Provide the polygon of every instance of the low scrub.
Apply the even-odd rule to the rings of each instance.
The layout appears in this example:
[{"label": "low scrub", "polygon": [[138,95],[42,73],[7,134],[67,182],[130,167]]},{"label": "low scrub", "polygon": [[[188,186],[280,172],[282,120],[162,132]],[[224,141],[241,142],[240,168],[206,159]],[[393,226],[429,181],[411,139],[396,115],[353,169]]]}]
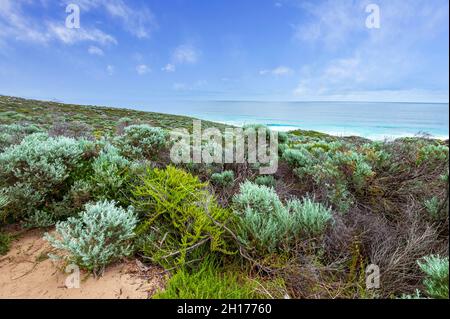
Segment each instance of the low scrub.
[{"label": "low scrub", "polygon": [[425,291],[428,296],[434,298],[449,299],[449,261],[448,257],[443,258],[439,256],[430,255],[425,257],[421,260],[418,261],[419,266],[426,275],[423,283],[425,287]]},{"label": "low scrub", "polygon": [[123,129],[123,134],[115,138],[115,143],[125,157],[132,159],[146,159],[154,158],[158,153],[161,150],[166,146],[167,138],[167,134],[163,129],[150,126],[146,124],[140,124],[138,125],[132,125],[128,126]]},{"label": "low scrub", "polygon": [[49,241],[52,246],[60,250],[64,259],[69,263],[73,263],[87,270],[91,271],[96,275],[101,274],[106,266],[116,260],[130,255],[133,251],[132,240],[134,236],[134,230],[138,221],[131,206],[126,210],[116,206],[115,202],[104,201],[93,204],[87,204],[85,211],[81,212],[78,217],[70,217],[67,221],[56,223],[56,237],[46,233],[44,238]]},{"label": "low scrub", "polygon": [[243,299],[262,298],[256,292],[255,284],[244,279],[239,275],[234,273],[225,272],[221,270],[212,262],[207,259],[196,271],[192,272],[185,269],[181,269],[174,274],[170,279],[164,291],[156,294],[153,298],[156,299]]},{"label": "low scrub", "polygon": [[225,229],[221,226],[232,221],[232,214],[226,209],[219,206],[214,198],[206,188],[207,184],[200,182],[198,178],[180,169],[170,166],[165,169],[149,169],[141,179],[140,184],[133,189],[134,205],[143,216],[143,220],[138,229],[138,233],[141,237],[141,248],[144,254],[156,262],[168,267],[180,266],[192,260],[191,256],[195,255],[194,251],[206,246],[213,252],[231,253],[225,238]]},{"label": "low scrub", "polygon": [[299,240],[318,235],[322,233],[332,218],[331,212],[319,203],[315,203],[307,198],[300,200],[290,200],[284,205],[279,198],[274,189],[266,186],[260,186],[248,181],[240,185],[240,193],[233,198],[233,202],[234,212],[238,218],[237,227],[237,234],[241,243],[247,250],[255,252],[259,254],[287,251],[294,247]]},{"label": "low scrub", "polygon": [[78,141],[70,138],[62,137],[52,138],[42,132],[25,137],[21,143],[10,147],[0,154],[0,188],[3,188],[8,200],[7,206],[3,209],[6,215],[13,215],[15,220],[28,217],[38,211],[43,210],[56,201],[61,201],[73,182],[73,177],[82,166],[84,151],[90,142],[84,141]]}]

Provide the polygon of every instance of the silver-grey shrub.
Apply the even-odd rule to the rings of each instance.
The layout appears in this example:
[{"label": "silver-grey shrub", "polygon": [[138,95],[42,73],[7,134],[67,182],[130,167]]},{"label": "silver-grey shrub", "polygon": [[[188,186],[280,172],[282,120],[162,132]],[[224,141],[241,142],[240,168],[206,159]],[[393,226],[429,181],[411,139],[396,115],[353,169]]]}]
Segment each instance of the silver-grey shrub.
[{"label": "silver-grey shrub", "polygon": [[19,144],[25,136],[42,131],[40,128],[34,125],[9,124],[11,125],[0,125],[0,152],[4,151],[7,148],[12,145]]},{"label": "silver-grey shrub", "polygon": [[89,142],[63,137],[50,138],[46,133],[37,133],[25,137],[21,143],[10,147],[0,154],[0,188],[3,188],[7,195],[9,200],[6,211],[18,217],[26,216],[39,209],[50,202],[55,198],[62,197],[64,191],[69,187],[68,183],[71,175],[81,164],[83,152]]},{"label": "silver-grey shrub", "polygon": [[425,287],[425,291],[428,296],[434,298],[449,299],[449,257],[441,257],[438,255],[429,255],[418,261],[418,264],[421,269],[426,275],[423,283]]},{"label": "silver-grey shrub", "polygon": [[266,252],[272,253],[281,250],[286,251],[293,247],[299,240],[313,236],[320,235],[325,229],[332,217],[330,210],[325,208],[320,203],[315,203],[309,199],[297,200],[291,200],[285,206],[281,201],[273,188],[252,183],[248,181],[240,185],[240,193],[234,196],[233,201],[233,209],[238,218],[237,231],[237,235],[240,241],[247,249],[256,251],[262,254]]},{"label": "silver-grey shrub", "polygon": [[96,275],[102,274],[105,266],[119,259],[130,255],[133,251],[132,240],[134,236],[134,230],[137,224],[138,220],[131,206],[126,210],[120,207],[117,207],[114,201],[102,201],[94,204],[87,204],[84,211],[80,213],[78,217],[71,217],[66,221],[57,223],[55,237],[47,233],[43,236],[54,247],[61,250],[61,257],[67,261],[75,264],[84,269],[91,271]]},{"label": "silver-grey shrub", "polygon": [[131,159],[139,159],[151,158],[157,155],[160,150],[166,146],[167,138],[167,134],[163,129],[151,126],[147,124],[140,124],[138,125],[132,125],[128,126],[123,129],[123,134],[115,138],[115,144],[124,156]]}]

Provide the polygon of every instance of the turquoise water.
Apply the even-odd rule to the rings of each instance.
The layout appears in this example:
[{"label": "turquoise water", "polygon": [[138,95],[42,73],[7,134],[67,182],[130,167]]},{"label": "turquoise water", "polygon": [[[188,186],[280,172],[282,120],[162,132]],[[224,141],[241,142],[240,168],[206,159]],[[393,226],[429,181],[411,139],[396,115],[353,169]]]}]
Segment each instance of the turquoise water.
[{"label": "turquoise water", "polygon": [[277,130],[292,130],[297,128],[318,131],[341,136],[356,135],[378,140],[386,138],[393,138],[405,136],[414,136],[420,133],[427,133],[437,138],[447,139],[449,135],[449,104],[429,103],[373,103],[351,102],[255,102],[233,101],[180,101],[176,102],[157,103],[158,107],[146,107],[144,110],[192,116],[202,119],[238,125],[250,123],[258,123],[265,124]]}]

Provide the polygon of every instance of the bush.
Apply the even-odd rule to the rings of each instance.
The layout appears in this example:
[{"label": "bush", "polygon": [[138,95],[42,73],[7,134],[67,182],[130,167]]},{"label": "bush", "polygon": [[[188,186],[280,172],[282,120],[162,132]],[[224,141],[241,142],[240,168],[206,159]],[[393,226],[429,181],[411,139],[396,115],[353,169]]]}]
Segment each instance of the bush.
[{"label": "bush", "polygon": [[243,282],[239,280],[238,275],[221,271],[211,261],[206,261],[200,266],[198,270],[194,272],[190,272],[185,269],[180,269],[169,281],[164,291],[160,292],[153,296],[154,299],[251,299],[260,297],[255,292],[256,288],[254,284],[247,282]]},{"label": "bush", "polygon": [[423,283],[425,287],[425,291],[428,296],[434,298],[449,299],[449,261],[448,257],[442,258],[438,255],[436,256],[430,255],[423,258],[423,261],[419,260],[418,264],[421,269],[426,275],[426,277]]},{"label": "bush", "polygon": [[433,219],[438,219],[440,214],[439,213],[440,203],[438,197],[434,196],[433,197],[424,201],[424,205],[427,212]]},{"label": "bush", "polygon": [[4,233],[0,231],[0,256],[6,255],[8,252],[9,251],[12,239],[8,234],[4,234]]},{"label": "bush", "polygon": [[104,271],[105,266],[116,260],[129,255],[133,252],[131,240],[134,238],[134,230],[138,221],[131,206],[126,210],[116,206],[114,201],[105,201],[92,204],[87,204],[84,211],[80,213],[77,218],[71,217],[66,221],[57,223],[56,228],[56,236],[54,237],[46,233],[44,237],[53,247],[63,250],[64,254],[63,256],[66,260],[92,272],[96,275],[100,274]]},{"label": "bush", "polygon": [[383,151],[378,143],[366,144],[360,147],[340,142],[315,141],[302,144],[295,145],[294,148],[286,149],[283,154],[283,159],[289,164],[294,167],[295,174],[300,178],[311,182],[327,196],[329,202],[342,211],[347,211],[353,203],[356,196],[364,196],[369,184],[375,176],[374,167],[382,167],[389,156]]},{"label": "bush", "polygon": [[9,199],[9,203],[4,210],[16,217],[21,217],[29,215],[36,210],[42,209],[55,201],[61,200],[72,184],[71,176],[82,166],[81,162],[86,142],[63,137],[49,138],[47,134],[39,133],[28,136],[18,145],[10,147],[0,154],[0,187],[3,187]]},{"label": "bush", "polygon": [[234,183],[234,172],[229,170],[221,173],[215,173],[211,175],[211,182],[216,185],[223,188],[229,187],[233,185]]},{"label": "bush", "polygon": [[124,187],[127,180],[127,173],[131,163],[125,158],[120,155],[118,149],[111,145],[107,144],[100,153],[98,157],[94,160],[92,165],[93,173],[90,182],[92,185],[92,192],[96,200],[107,199],[117,199],[120,195],[120,190]]},{"label": "bush", "polygon": [[41,129],[34,125],[27,125],[11,124],[9,125],[0,125],[0,152],[4,151],[8,147],[12,145],[19,144],[25,136],[33,134],[41,131]]},{"label": "bush", "polygon": [[263,254],[267,252],[272,253],[279,251],[287,251],[295,245],[301,236],[319,235],[331,219],[331,213],[320,204],[314,203],[307,198],[302,201],[296,200],[289,201],[285,206],[280,200],[274,189],[264,186],[259,186],[248,181],[240,185],[240,193],[234,196],[233,200],[234,212],[238,216],[237,231],[239,240],[248,250]]},{"label": "bush", "polygon": [[297,200],[292,200],[287,203],[287,209],[295,220],[291,223],[298,225],[297,227],[304,233],[312,236],[319,235],[324,232],[327,226],[332,219],[332,215],[330,210],[326,208],[321,204],[315,202],[309,198],[305,198],[303,201]]},{"label": "bush", "polygon": [[140,125],[132,125],[128,126],[123,129],[123,135],[118,136],[115,140],[117,146],[123,155],[131,159],[138,159],[151,158],[156,156],[160,150],[166,146],[167,134],[163,129],[152,127],[146,124],[142,124]]},{"label": "bush", "polygon": [[269,175],[265,175],[267,176],[259,176],[255,179],[254,183],[261,186],[274,187],[275,187],[276,183],[276,182],[273,176]]},{"label": "bush", "polygon": [[150,170],[141,178],[141,184],[136,186],[133,191],[135,207],[146,216],[138,229],[138,234],[142,235],[141,248],[145,255],[151,258],[156,262],[169,267],[182,265],[189,261],[194,252],[202,247],[209,246],[210,251],[230,254],[229,249],[224,237],[224,228],[218,225],[230,222],[232,216],[228,210],[219,207],[215,199],[206,189],[207,184],[200,182],[198,178],[180,169],[169,166],[163,170],[158,169]]},{"label": "bush", "polygon": [[80,138],[90,140],[94,140],[93,133],[93,128],[89,125],[85,123],[78,121],[67,122],[57,122],[53,124],[49,131],[49,136],[53,137],[58,136],[63,136],[71,138],[80,139]]}]

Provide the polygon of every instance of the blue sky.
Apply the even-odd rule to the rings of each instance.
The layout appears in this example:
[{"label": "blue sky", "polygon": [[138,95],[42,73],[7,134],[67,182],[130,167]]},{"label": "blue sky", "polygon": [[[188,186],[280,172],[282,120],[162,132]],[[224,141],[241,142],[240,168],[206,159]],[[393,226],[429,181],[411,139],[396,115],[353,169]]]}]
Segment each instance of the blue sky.
[{"label": "blue sky", "polygon": [[[128,106],[162,100],[216,100],[309,101],[313,100],[448,102],[449,90],[449,0],[337,0],[333,1],[299,0],[139,0],[133,1],[109,0],[0,0],[0,94],[78,103]],[[68,29],[65,25],[67,14],[65,10],[69,2],[80,6],[80,29]],[[365,24],[368,14],[365,9],[372,2],[380,7],[380,29],[368,29]]]}]

